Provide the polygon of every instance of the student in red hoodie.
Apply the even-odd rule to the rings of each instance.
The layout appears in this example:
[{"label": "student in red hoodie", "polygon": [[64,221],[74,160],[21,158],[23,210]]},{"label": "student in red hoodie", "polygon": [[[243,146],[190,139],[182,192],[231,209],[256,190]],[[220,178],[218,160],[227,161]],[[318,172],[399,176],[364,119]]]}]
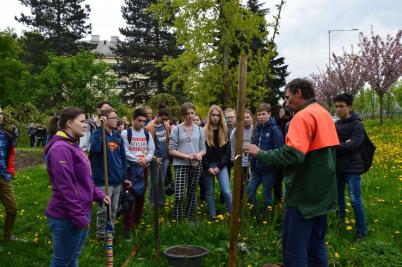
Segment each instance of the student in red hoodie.
[{"label": "student in red hoodie", "polygon": [[6,214],[4,224],[4,233],[3,231],[4,240],[16,240],[16,237],[12,234],[12,230],[15,223],[17,212],[17,206],[16,199],[12,183],[12,180],[14,176],[14,157],[15,157],[13,141],[13,136],[10,132],[2,129],[4,117],[2,109],[0,107],[0,200],[5,208]]}]

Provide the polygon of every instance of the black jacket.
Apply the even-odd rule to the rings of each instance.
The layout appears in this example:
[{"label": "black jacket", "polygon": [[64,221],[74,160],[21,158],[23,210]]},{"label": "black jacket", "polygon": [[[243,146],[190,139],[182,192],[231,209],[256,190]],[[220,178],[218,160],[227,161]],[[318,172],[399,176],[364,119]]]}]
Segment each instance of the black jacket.
[{"label": "black jacket", "polygon": [[[336,123],[336,128],[340,144],[336,149],[336,165],[338,173],[349,174],[363,174],[363,162],[359,152],[359,148],[364,140],[364,126],[358,113],[352,112],[351,116],[344,120],[339,119]],[[347,140],[351,140],[347,142]]]},{"label": "black jacket", "polygon": [[220,170],[226,166],[227,166],[230,161],[230,143],[228,142],[224,145],[221,147],[219,147],[219,130],[215,128],[213,132],[214,136],[214,145],[216,146],[209,146],[207,142],[205,142],[206,144],[206,154],[203,158],[203,166],[204,170],[208,170],[209,169],[211,164],[213,164],[217,166]]}]

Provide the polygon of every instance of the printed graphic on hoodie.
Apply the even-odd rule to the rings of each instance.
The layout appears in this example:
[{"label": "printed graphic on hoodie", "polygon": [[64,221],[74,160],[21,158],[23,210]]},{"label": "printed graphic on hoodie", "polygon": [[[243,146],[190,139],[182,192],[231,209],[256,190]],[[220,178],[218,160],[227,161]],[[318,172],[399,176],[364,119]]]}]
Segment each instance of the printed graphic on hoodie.
[{"label": "printed graphic on hoodie", "polygon": [[118,150],[119,145],[118,143],[111,141],[109,143],[108,141],[108,145],[111,151],[112,152],[114,152],[117,148]]}]

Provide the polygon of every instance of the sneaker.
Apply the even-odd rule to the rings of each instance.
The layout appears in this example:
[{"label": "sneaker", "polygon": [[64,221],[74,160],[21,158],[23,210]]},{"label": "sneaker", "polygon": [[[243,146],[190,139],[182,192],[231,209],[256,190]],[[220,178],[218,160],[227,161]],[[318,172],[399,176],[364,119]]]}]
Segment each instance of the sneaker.
[{"label": "sneaker", "polygon": [[124,232],[123,236],[126,241],[131,241],[132,237],[131,236],[131,230],[124,230]]},{"label": "sneaker", "polygon": [[27,242],[27,241],[26,239],[18,238],[13,234],[9,237],[8,238],[4,238],[5,241],[16,241],[23,242]]}]

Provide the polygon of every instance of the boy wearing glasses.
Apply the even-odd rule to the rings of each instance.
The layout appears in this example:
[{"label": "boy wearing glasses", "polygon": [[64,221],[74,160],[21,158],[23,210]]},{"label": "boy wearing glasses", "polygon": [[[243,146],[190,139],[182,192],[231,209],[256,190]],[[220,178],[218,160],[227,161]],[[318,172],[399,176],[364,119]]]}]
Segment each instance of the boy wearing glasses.
[{"label": "boy wearing glasses", "polygon": [[[130,185],[130,181],[126,179],[126,173],[127,163],[123,139],[116,129],[118,120],[116,111],[112,109],[101,110],[99,118],[100,123],[105,125],[106,148],[108,173],[108,195],[111,201],[112,223],[114,224],[118,207],[120,194],[123,181]],[[103,145],[102,138],[102,127],[98,127],[92,135],[91,140],[90,152],[89,156],[91,163],[94,184],[104,191],[105,191],[105,186],[103,170],[104,161],[102,150]],[[99,240],[104,240],[105,236],[105,230],[107,218],[107,208],[103,205],[98,207],[97,214],[97,223],[96,238]]]},{"label": "boy wearing glasses", "polygon": [[345,185],[347,184],[349,192],[351,204],[354,210],[356,222],[356,240],[364,240],[367,234],[365,214],[361,199],[361,180],[360,176],[364,171],[364,164],[359,152],[359,148],[365,138],[364,131],[364,126],[358,113],[352,111],[353,97],[349,94],[345,93],[336,96],[334,100],[337,114],[340,119],[335,124],[340,143],[340,145],[336,147],[336,162],[338,191],[338,215],[343,221],[345,218]]}]

